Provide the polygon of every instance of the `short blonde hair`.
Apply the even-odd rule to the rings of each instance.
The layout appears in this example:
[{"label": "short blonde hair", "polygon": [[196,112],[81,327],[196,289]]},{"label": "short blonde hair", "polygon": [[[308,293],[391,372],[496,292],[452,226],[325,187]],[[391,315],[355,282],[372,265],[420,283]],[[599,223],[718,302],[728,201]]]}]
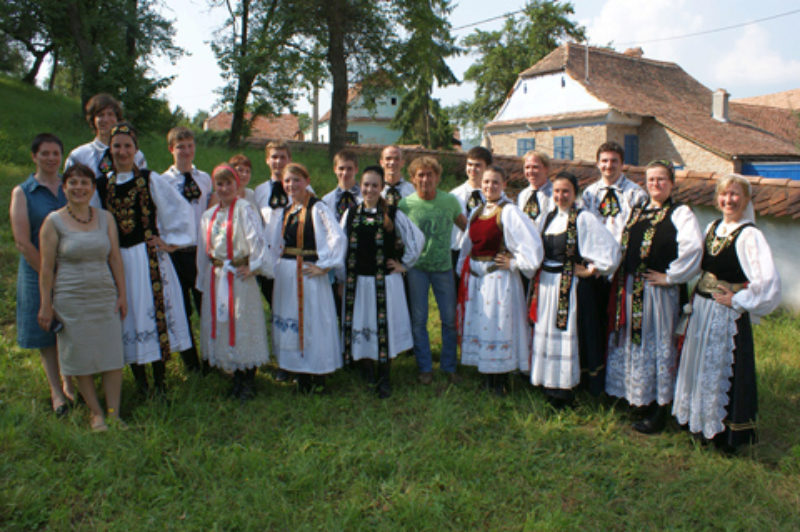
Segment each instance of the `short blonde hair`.
[{"label": "short blonde hair", "polygon": [[441,177],[442,169],[441,165],[433,156],[423,155],[413,160],[408,167],[409,176],[412,180],[416,173],[421,169],[430,169],[439,177]]},{"label": "short blonde hair", "polygon": [[719,179],[716,184],[715,197],[719,196],[722,193],[732,184],[738,184],[742,188],[746,201],[749,202],[751,198],[751,186],[749,180],[740,174],[728,174]]},{"label": "short blonde hair", "polygon": [[528,158],[534,157],[538,159],[543,164],[545,168],[550,169],[550,159],[548,155],[540,151],[531,150],[525,153],[523,157],[523,161]]}]

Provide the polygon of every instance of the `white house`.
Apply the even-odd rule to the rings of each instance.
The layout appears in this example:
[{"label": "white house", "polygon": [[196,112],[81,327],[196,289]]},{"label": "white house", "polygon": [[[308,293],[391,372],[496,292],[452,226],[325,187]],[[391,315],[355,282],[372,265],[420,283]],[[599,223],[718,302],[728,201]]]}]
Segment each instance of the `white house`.
[{"label": "white house", "polygon": [[[398,129],[394,129],[389,126],[397,111],[400,97],[396,91],[389,90],[376,97],[373,108],[369,108],[364,100],[360,83],[349,88],[347,100],[348,109],[347,116],[348,125],[347,129],[348,143],[355,144],[375,144],[384,145],[396,143],[402,132]],[[330,141],[330,110],[320,117],[318,128],[318,141],[324,143]],[[310,128],[304,132],[304,138],[308,139],[312,138]]]}]

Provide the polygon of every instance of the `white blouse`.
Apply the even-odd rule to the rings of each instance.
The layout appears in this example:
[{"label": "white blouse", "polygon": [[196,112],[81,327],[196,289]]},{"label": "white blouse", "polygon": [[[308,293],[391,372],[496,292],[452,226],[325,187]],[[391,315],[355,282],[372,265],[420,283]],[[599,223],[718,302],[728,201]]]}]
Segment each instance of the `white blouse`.
[{"label": "white blouse", "polygon": [[[583,258],[592,264],[601,275],[609,275],[615,271],[621,260],[620,246],[614,237],[598,217],[591,212],[583,210],[578,214],[576,225],[578,240],[578,250]],[[568,213],[558,208],[557,213],[550,224],[544,231],[544,235],[555,235],[567,231]],[[556,262],[549,265],[557,266]],[[545,259],[545,263],[551,262]]]},{"label": "white blouse", "polygon": [[[500,217],[503,229],[503,236],[506,248],[513,256],[510,266],[511,271],[517,270],[530,279],[540,267],[543,257],[543,247],[541,238],[533,222],[516,206],[512,203],[507,203],[502,209]],[[472,242],[469,236],[469,225],[465,232],[467,236],[462,245],[458,261],[457,271],[460,272],[464,262],[471,252]]]},{"label": "white blouse", "polygon": [[[732,299],[732,307],[739,312],[749,312],[755,318],[766,315],[776,309],[781,300],[781,282],[773,261],[771,250],[762,232],[754,226],[743,229],[736,241],[735,247],[738,260],[748,280],[747,287],[734,295]],[[716,233],[717,237],[726,237],[746,221],[742,221],[729,223],[721,222],[717,228]],[[707,234],[713,222],[705,229]]]},{"label": "white blouse", "polygon": [[677,231],[676,239],[678,245],[677,256],[669,265],[665,273],[669,284],[676,284],[687,283],[700,273],[703,252],[704,240],[696,217],[690,207],[682,205],[674,209],[670,218]]}]

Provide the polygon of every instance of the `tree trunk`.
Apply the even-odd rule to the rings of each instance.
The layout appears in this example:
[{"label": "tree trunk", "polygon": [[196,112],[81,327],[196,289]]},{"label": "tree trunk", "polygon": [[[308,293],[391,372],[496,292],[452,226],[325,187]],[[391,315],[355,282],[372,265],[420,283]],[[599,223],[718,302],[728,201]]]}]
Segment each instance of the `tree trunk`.
[{"label": "tree trunk", "polygon": [[58,69],[59,57],[58,48],[54,48],[52,54],[52,61],[53,61],[49,79],[48,82],[48,91],[52,92],[54,90],[55,80]]},{"label": "tree trunk", "polygon": [[46,55],[50,52],[50,48],[41,51],[33,52],[35,59],[33,64],[31,68],[22,79],[23,82],[31,85],[35,85],[36,79],[41,66]]},{"label": "tree trunk", "polygon": [[72,0],[67,5],[67,25],[70,35],[78,50],[79,64],[81,71],[81,86],[80,90],[81,94],[82,108],[86,104],[90,97],[98,92],[99,63],[92,43],[87,39],[79,7],[76,1]]},{"label": "tree trunk", "polygon": [[344,45],[344,23],[346,3],[341,0],[331,0],[327,7],[329,38],[328,60],[333,83],[329,128],[329,155],[331,159],[340,150],[345,146],[347,129],[347,113],[348,77]]},{"label": "tree trunk", "polygon": [[[234,101],[231,128],[228,143],[229,148],[235,148],[239,144],[244,128],[244,117],[247,99],[250,93],[255,76],[249,72],[241,72],[244,61],[239,63],[238,80],[236,94]],[[242,0],[241,28],[239,51],[239,56],[243,59],[247,58],[248,50],[248,34],[249,8],[250,4],[249,0]],[[235,43],[236,37],[235,33],[236,29],[234,23],[233,27]]]}]

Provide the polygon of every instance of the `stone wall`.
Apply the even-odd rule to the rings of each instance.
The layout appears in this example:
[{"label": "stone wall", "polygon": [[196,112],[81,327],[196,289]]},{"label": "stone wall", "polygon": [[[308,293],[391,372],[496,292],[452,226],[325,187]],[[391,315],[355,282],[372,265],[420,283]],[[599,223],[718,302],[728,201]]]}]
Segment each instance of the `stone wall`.
[{"label": "stone wall", "polygon": [[524,131],[494,134],[490,134],[491,148],[494,154],[500,155],[517,156],[517,138],[535,138],[535,150],[543,152],[552,157],[554,152],[554,138],[562,136],[573,136],[573,151],[574,159],[594,160],[597,147],[607,140],[608,133],[608,126],[604,125],[586,126],[537,131]]}]

